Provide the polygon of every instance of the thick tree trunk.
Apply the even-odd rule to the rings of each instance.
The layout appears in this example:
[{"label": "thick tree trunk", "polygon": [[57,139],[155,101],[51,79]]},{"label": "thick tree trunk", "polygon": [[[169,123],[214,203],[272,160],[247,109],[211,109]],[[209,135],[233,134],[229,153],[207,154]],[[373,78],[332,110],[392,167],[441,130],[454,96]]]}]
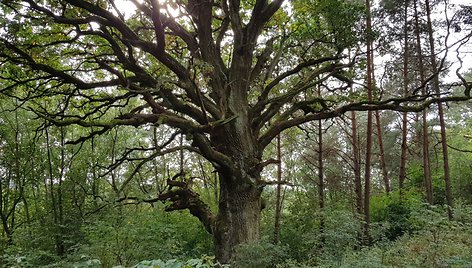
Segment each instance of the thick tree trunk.
[{"label": "thick tree trunk", "polygon": [[212,147],[230,159],[230,163],[224,166],[215,165],[219,178],[220,193],[219,200],[219,209],[212,229],[214,240],[216,257],[220,263],[229,263],[238,245],[248,243],[256,242],[260,239],[261,196],[264,185],[261,180],[260,174],[262,170],[261,163],[262,154],[250,127],[248,116],[241,107],[247,106],[245,92],[235,89],[231,92],[235,94],[228,105],[230,109],[229,113],[238,115],[234,120],[227,124],[213,130],[210,137]]},{"label": "thick tree trunk", "polygon": [[196,216],[201,222],[209,233],[213,235],[215,250],[215,254],[218,261],[223,264],[227,264],[231,262],[237,246],[246,243],[258,242],[260,236],[261,202],[261,195],[263,187],[256,183],[250,183],[254,180],[259,180],[260,171],[255,171],[251,169],[229,169],[218,165],[214,165],[217,170],[219,177],[220,194],[219,195],[219,208],[218,212],[215,216],[208,205],[201,201],[199,194],[193,191],[189,186],[187,182],[178,180],[168,180],[167,183],[170,187],[169,191],[159,195],[158,200],[172,202],[166,207],[166,211],[170,211],[188,209],[192,215]]},{"label": "thick tree trunk", "polygon": [[259,240],[260,236],[261,200],[261,195],[262,189],[246,184],[242,184],[235,178],[229,178],[224,174],[219,175],[224,177],[220,181],[220,198],[219,209],[215,224],[214,234],[213,232],[216,258],[222,263],[229,263],[234,254],[236,247],[241,244],[255,242]]}]

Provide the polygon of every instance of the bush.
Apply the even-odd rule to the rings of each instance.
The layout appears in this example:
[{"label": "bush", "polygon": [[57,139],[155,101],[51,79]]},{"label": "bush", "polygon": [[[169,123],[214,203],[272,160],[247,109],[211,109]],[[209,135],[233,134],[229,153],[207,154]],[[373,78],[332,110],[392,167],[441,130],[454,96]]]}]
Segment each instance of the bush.
[{"label": "bush", "polygon": [[79,247],[76,254],[91,256],[100,260],[103,267],[111,267],[115,265],[122,265],[128,268],[140,260],[151,259],[184,259],[211,253],[212,240],[196,218],[183,211],[179,212],[167,213],[158,208],[154,209],[143,208],[126,210],[129,208],[118,211],[110,211],[105,217],[98,219],[84,227],[84,231],[87,235],[87,243]]},{"label": "bush", "polygon": [[411,211],[421,207],[420,195],[414,191],[408,191],[404,192],[402,200],[397,190],[388,195],[384,194],[372,197],[371,206],[371,216],[373,225],[381,229],[381,233],[378,233],[376,239],[381,240],[385,238],[392,241],[404,235],[412,232],[414,228],[411,218]]},{"label": "bush", "polygon": [[252,267],[265,268],[274,267],[278,264],[284,263],[284,260],[288,258],[287,250],[284,246],[280,245],[275,245],[264,240],[258,243],[246,244],[240,245],[237,249],[235,254],[233,258],[231,267],[236,268],[254,268]]}]

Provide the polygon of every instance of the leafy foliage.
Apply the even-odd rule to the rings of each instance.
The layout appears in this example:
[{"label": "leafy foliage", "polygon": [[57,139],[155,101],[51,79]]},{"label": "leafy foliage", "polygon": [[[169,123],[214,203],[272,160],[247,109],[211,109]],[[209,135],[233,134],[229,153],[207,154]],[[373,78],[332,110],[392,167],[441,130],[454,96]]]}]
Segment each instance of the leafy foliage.
[{"label": "leafy foliage", "polygon": [[[221,267],[215,258],[222,258],[233,267],[467,267],[472,265],[472,206],[471,104],[451,106],[447,114],[455,206],[455,221],[447,221],[444,207],[445,183],[436,144],[431,143],[434,202],[426,205],[423,194],[425,176],[421,160],[420,123],[416,113],[428,108],[426,129],[437,139],[434,104],[440,100],[470,100],[470,76],[457,74],[461,82],[442,86],[443,93],[418,95],[421,90],[432,86],[418,78],[417,65],[421,52],[432,55],[434,51],[416,51],[411,36],[418,32],[423,40],[424,30],[411,25],[411,1],[382,0],[373,20],[386,20],[371,32],[364,31],[365,9],[363,1],[320,0],[164,1],[135,1],[135,9],[121,10],[115,6],[119,1],[0,0],[0,157],[0,267],[159,267],[164,268]],[[354,184],[354,157],[362,164],[365,147],[365,111],[373,109],[393,110],[381,113],[390,180],[394,191],[384,194],[379,173],[381,162],[373,160],[370,206],[372,246],[363,246],[360,235],[366,224],[356,208]],[[374,101],[370,101],[364,84],[366,63],[364,43],[375,40],[376,52],[388,57],[375,68],[380,71]],[[407,112],[408,179],[400,194],[396,180],[400,155],[400,136],[399,117],[395,111]],[[274,186],[283,185],[280,238],[278,243],[271,243],[274,226]],[[279,134],[283,139],[282,152],[283,182],[274,181],[275,148],[271,141]],[[470,7],[461,6],[451,26],[462,34],[470,28]],[[446,63],[427,80],[445,76]],[[320,171],[314,158],[321,154],[325,171]],[[358,115],[358,122],[350,122],[348,111]],[[399,89],[403,81],[407,86],[407,97]],[[466,33],[459,43],[466,43],[472,35]],[[358,127],[357,136],[349,134],[354,126]],[[258,241],[260,219],[263,240]],[[311,123],[321,119],[319,130]],[[322,174],[325,180],[323,187],[318,181]],[[322,150],[315,146],[323,138]],[[446,38],[437,37],[443,46]],[[406,66],[403,74],[399,67]]]},{"label": "leafy foliage", "polygon": [[224,265],[222,266],[215,262],[214,257],[204,256],[198,259],[191,259],[185,262],[180,261],[173,259],[165,261],[161,260],[142,261],[137,264],[132,268],[202,268],[221,267],[225,267]]}]

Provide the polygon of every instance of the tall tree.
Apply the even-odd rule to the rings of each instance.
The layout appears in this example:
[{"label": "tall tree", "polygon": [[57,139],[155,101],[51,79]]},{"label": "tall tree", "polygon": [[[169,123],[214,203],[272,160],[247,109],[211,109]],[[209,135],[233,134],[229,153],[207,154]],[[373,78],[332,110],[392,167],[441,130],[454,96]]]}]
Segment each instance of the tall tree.
[{"label": "tall tree", "polygon": [[[229,262],[237,245],[258,240],[261,214],[261,192],[268,183],[261,178],[263,167],[272,161],[263,157],[264,150],[283,130],[314,120],[336,117],[349,111],[386,109],[402,111],[420,111],[433,103],[449,100],[466,100],[469,96],[426,97],[420,101],[401,97],[378,101],[363,98],[355,102],[342,97],[352,81],[342,71],[358,62],[345,60],[344,49],[357,44],[355,31],[362,9],[348,1],[331,0],[327,1],[299,0],[291,2],[282,0],[226,0],[222,1],[196,0],[171,2],[130,0],[136,9],[121,9],[111,1],[61,0],[1,0],[0,7],[5,15],[0,21],[3,30],[0,34],[0,61],[10,71],[1,87],[3,93],[27,102],[40,118],[62,127],[77,125],[88,129],[85,134],[69,143],[80,143],[121,126],[132,126],[147,130],[151,126],[165,125],[183,134],[188,143],[163,142],[159,148],[153,148],[150,136],[134,151],[156,151],[152,156],[183,150],[202,156],[211,163],[218,174],[219,195],[218,211],[213,211],[199,197],[188,182],[179,177],[169,180],[167,190],[154,199],[168,201],[167,211],[187,209],[202,222],[207,231],[213,235],[217,258],[223,263]],[[301,23],[307,11],[322,27],[324,34],[311,37],[311,28]],[[318,84],[329,89],[323,98],[308,93],[309,98],[303,98],[304,93],[315,90]],[[117,193],[124,195],[122,190],[132,177],[125,180]],[[61,105],[50,105],[53,96]],[[297,38],[299,33],[305,34],[304,40]],[[285,35],[287,42],[278,42]],[[309,7],[316,7],[317,14]]]},{"label": "tall tree", "polygon": [[[406,177],[407,152],[408,148],[407,146],[408,138],[408,113],[403,111],[402,116],[402,122],[401,129],[402,133],[401,144],[401,150],[399,172],[399,184],[400,198],[404,197],[403,196],[404,184]],[[409,86],[408,75],[409,45],[409,41],[408,37],[409,33],[408,28],[408,12],[409,8],[408,1],[405,1],[404,6],[403,17],[404,15],[403,30],[403,68],[402,72],[403,84],[403,96],[406,97],[408,96]]]},{"label": "tall tree", "polygon": [[1,108],[2,116],[0,120],[5,127],[0,128],[0,168],[1,172],[0,179],[0,218],[3,229],[2,235],[6,236],[6,241],[8,245],[13,245],[13,235],[18,224],[17,213],[18,215],[18,208],[24,198],[25,178],[24,170],[26,167],[23,162],[26,157],[23,147],[25,141],[20,137],[24,135],[24,130],[21,126],[19,111],[15,110],[9,113],[8,110],[12,109],[13,105],[3,105],[2,103]]},{"label": "tall tree", "polygon": [[351,114],[352,134],[352,145],[351,152],[353,161],[354,181],[355,203],[356,211],[359,216],[363,214],[363,198],[361,168],[359,144],[358,139],[359,139],[358,135],[357,126],[358,125],[357,120],[356,112],[352,110]]},{"label": "tall tree", "polygon": [[[441,138],[441,142],[443,161],[443,167],[445,186],[446,196],[446,200],[449,220],[453,220],[453,202],[451,182],[450,176],[449,161],[448,151],[446,130],[446,126],[444,118],[444,109],[442,103],[438,103],[438,111],[440,128]],[[430,59],[432,71],[433,79],[433,87],[436,94],[440,95],[441,93],[438,70],[439,69],[435,47],[435,42],[433,32],[432,22],[431,15],[431,5],[429,0],[425,0],[426,15],[427,21],[427,28],[429,44],[430,54]]]},{"label": "tall tree", "polygon": [[382,174],[382,178],[383,180],[386,193],[389,194],[391,190],[390,181],[386,164],[385,157],[385,152],[383,138],[383,134],[381,120],[380,113],[377,109],[377,111],[375,111],[376,129],[377,133],[377,140],[379,148],[379,160]]},{"label": "tall tree", "polygon": [[[323,125],[320,119],[318,122],[317,131],[318,129],[317,137],[318,139],[316,152],[317,150],[318,182],[318,188],[319,208],[321,213],[320,220],[320,229],[321,243],[323,246],[325,239],[324,240],[325,219],[324,211],[325,209],[325,181],[324,172],[325,174],[324,165],[324,159],[323,150],[324,152],[323,143]],[[319,96],[321,93],[319,90]]]},{"label": "tall tree", "polygon": [[[424,184],[426,192],[426,197],[429,204],[433,204],[433,198],[432,179],[430,163],[429,140],[429,132],[427,116],[429,116],[426,109],[422,111],[422,129],[421,134],[422,154],[423,166],[424,180]],[[426,83],[426,69],[423,61],[424,58],[421,41],[421,31],[419,19],[418,1],[414,0],[414,15],[415,25],[416,47],[416,52],[418,68],[420,79],[419,83],[422,85]],[[426,88],[424,86],[421,92],[422,96],[427,94]]]},{"label": "tall tree", "polygon": [[[364,185],[364,244],[370,244],[370,198],[371,170],[372,150],[373,118],[372,111],[368,111],[367,117],[366,148]],[[367,99],[372,102],[373,98],[373,92],[375,83],[373,56],[373,43],[372,30],[371,5],[370,0],[366,0],[366,14],[367,48],[367,95]]]}]

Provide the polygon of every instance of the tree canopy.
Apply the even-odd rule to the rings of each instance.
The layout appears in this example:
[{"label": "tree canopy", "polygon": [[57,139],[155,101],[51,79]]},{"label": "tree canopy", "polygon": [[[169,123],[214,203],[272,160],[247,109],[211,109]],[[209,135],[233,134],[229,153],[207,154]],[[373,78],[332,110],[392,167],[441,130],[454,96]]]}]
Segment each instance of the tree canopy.
[{"label": "tree canopy", "polygon": [[[108,0],[2,0],[0,6],[4,15],[0,20],[1,93],[16,99],[17,106],[31,111],[47,125],[59,126],[64,131],[73,126],[83,127],[79,134],[64,135],[63,144],[82,144],[122,126],[131,126],[151,132],[156,127],[172,134],[160,140],[143,137],[138,146],[126,148],[120,162],[136,160],[146,163],[158,156],[183,150],[203,157],[210,163],[219,177],[219,201],[217,212],[203,201],[180,172],[167,181],[167,189],[148,201],[168,201],[167,211],[187,209],[202,222],[215,241],[217,258],[224,263],[229,262],[235,247],[241,243],[254,241],[260,237],[259,229],[262,189],[273,182],[262,178],[261,173],[266,166],[278,162],[264,153],[275,137],[285,130],[313,121],[339,117],[350,111],[392,110],[402,112],[419,112],[435,103],[470,100],[470,83],[460,75],[456,86],[462,86],[459,95],[447,89],[440,92],[421,91],[449,69],[445,60],[419,84],[412,87],[406,96],[400,89],[384,95],[380,87],[372,88],[365,81],[366,52],[363,45],[380,34],[376,29],[364,31],[366,15],[363,2],[334,0],[219,0],[126,1]],[[129,176],[130,180],[138,173],[141,163]],[[145,152],[141,158],[134,158],[134,152]],[[371,89],[375,98],[367,97]],[[176,141],[181,134],[186,140]],[[133,197],[122,195],[121,200]]]}]

